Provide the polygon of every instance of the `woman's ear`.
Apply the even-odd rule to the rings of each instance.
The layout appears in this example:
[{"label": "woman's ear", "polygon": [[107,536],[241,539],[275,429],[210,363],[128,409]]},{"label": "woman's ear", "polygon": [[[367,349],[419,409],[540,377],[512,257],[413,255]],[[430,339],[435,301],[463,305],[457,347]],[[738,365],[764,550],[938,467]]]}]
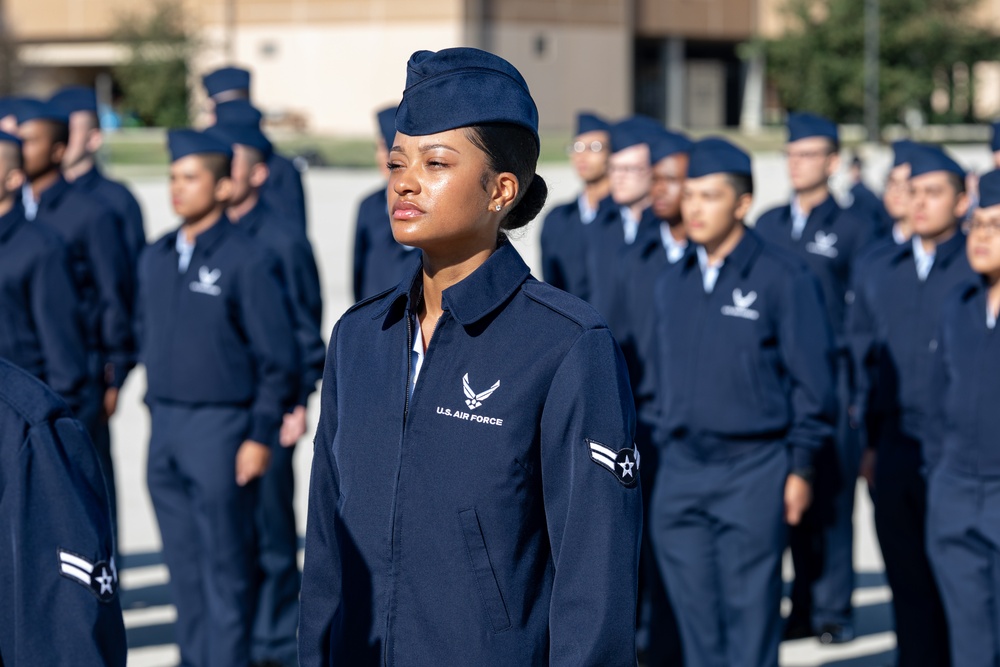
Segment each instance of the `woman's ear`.
[{"label": "woman's ear", "polygon": [[490,204],[494,209],[499,205],[501,210],[507,209],[517,201],[520,189],[519,183],[515,175],[510,172],[504,172],[494,176],[494,186],[491,195]]}]

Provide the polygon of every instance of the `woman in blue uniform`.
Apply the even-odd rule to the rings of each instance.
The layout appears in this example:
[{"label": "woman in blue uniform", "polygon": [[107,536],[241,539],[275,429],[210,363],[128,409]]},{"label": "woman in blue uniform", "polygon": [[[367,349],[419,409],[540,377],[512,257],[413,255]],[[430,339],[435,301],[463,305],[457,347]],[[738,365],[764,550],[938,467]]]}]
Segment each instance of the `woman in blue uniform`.
[{"label": "woman in blue uniform", "polygon": [[301,665],[635,665],[634,624],[641,513],[638,452],[633,448],[634,409],[622,356],[603,320],[582,301],[534,279],[505,234],[527,224],[542,208],[547,188],[535,171],[538,153],[537,110],[522,76],[507,61],[477,49],[460,48],[412,55],[390,155],[389,205],[395,240],[422,250],[422,268],[395,288],[355,305],[337,324],[330,340],[312,473],[299,637]]}]

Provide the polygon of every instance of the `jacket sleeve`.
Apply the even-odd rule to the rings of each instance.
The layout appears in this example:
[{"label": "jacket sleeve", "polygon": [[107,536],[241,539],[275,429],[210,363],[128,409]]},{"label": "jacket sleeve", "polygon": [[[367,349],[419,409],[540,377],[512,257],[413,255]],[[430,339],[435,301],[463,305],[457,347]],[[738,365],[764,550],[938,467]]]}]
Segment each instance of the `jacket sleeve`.
[{"label": "jacket sleeve", "polygon": [[336,643],[342,602],[342,567],[337,535],[339,478],[331,450],[338,425],[338,409],[335,360],[338,325],[334,329],[330,342],[329,358],[323,379],[320,419],[314,443],[314,451],[310,481],[304,564],[301,589],[298,642],[299,648],[299,664],[303,667],[327,667],[333,663],[333,647]]},{"label": "jacket sleeve", "polygon": [[824,442],[833,437],[837,406],[834,379],[834,348],[831,330],[817,278],[803,270],[788,281],[784,310],[779,327],[779,337],[781,352],[791,383],[792,422],[787,438],[791,451],[793,471],[811,468],[814,453]]},{"label": "jacket sleeve", "polygon": [[635,415],[624,359],[609,330],[603,328],[584,331],[564,358],[553,379],[541,419],[541,469],[543,496],[555,573],[549,613],[550,665],[635,666],[636,660],[634,635],[639,552],[642,524],[641,491],[638,482],[640,454],[634,451]]},{"label": "jacket sleeve", "polygon": [[4,557],[0,570],[10,569],[2,587],[9,592],[4,604],[16,610],[13,627],[5,627],[1,634],[13,632],[13,653],[4,648],[3,660],[9,665],[66,665],[71,655],[73,664],[125,666],[127,649],[115,566],[109,497],[96,452],[81,424],[63,414],[31,427],[17,457],[17,482],[4,488],[4,503],[8,508],[15,549]]},{"label": "jacket sleeve", "polygon": [[87,356],[83,322],[74,297],[75,293],[69,271],[69,260],[66,248],[60,243],[49,249],[34,267],[30,297],[32,316],[36,324],[45,365],[45,377],[47,384],[67,402],[72,410],[77,411],[82,405],[82,392],[88,380]]},{"label": "jacket sleeve", "polygon": [[277,444],[280,427],[284,413],[295,401],[299,388],[300,357],[293,329],[290,305],[282,286],[278,260],[269,253],[263,256],[247,262],[243,269],[239,300],[242,324],[257,366],[256,375],[257,386],[251,410],[252,420],[249,439],[272,446]]},{"label": "jacket sleeve", "polygon": [[296,339],[301,357],[300,388],[296,398],[296,405],[305,405],[323,374],[326,352],[321,333],[322,321],[322,298],[319,274],[311,246],[307,239],[300,239],[289,245],[283,259],[283,271],[286,281]]},{"label": "jacket sleeve", "polygon": [[105,379],[109,386],[121,388],[128,373],[135,365],[135,349],[133,333],[133,280],[127,252],[123,244],[116,216],[107,208],[95,206],[93,223],[88,227],[87,252],[91,260],[99,311],[100,338],[105,362],[108,366]]},{"label": "jacket sleeve", "polygon": [[951,405],[949,364],[951,347],[946,323],[955,321],[959,314],[953,308],[945,307],[943,323],[936,338],[938,344],[931,357],[931,386],[934,390],[928,393],[928,404],[925,409],[927,416],[926,436],[921,448],[926,469],[930,470],[937,466],[943,454],[944,441],[948,426],[948,406]]},{"label": "jacket sleeve", "polygon": [[867,447],[872,448],[877,447],[878,439],[874,431],[873,422],[872,397],[874,390],[876,372],[881,351],[876,335],[876,323],[873,315],[868,274],[871,270],[866,262],[856,263],[851,294],[853,298],[847,309],[845,325],[845,331],[851,355],[854,379],[851,398],[851,405],[856,411],[856,421],[866,426],[865,439]]},{"label": "jacket sleeve", "polygon": [[142,210],[140,205],[132,193],[126,190],[124,228],[125,238],[133,265],[137,266],[139,257],[146,245],[146,240]]}]

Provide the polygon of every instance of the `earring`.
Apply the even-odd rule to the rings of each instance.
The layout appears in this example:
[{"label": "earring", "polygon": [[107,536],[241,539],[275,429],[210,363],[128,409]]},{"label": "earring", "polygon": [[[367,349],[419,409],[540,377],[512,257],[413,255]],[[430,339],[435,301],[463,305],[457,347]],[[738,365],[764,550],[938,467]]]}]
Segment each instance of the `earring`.
[{"label": "earring", "polygon": [[503,207],[499,204],[498,203],[495,207],[495,209],[498,213],[502,208]]}]

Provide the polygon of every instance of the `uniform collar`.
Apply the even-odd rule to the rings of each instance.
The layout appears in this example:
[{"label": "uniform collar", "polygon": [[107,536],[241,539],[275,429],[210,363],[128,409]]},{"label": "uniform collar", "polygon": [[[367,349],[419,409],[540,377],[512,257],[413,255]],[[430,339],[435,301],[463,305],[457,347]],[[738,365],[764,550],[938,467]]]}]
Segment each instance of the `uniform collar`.
[{"label": "uniform collar", "polygon": [[[743,237],[731,253],[724,258],[724,265],[733,267],[733,270],[739,271],[740,275],[745,278],[752,267],[756,258],[764,248],[764,242],[754,230],[744,226],[744,233]],[[693,244],[689,244],[688,251],[682,260],[685,270],[698,266],[698,260],[697,253],[690,250]]]},{"label": "uniform collar", "polygon": [[[471,325],[495,311],[510,298],[530,275],[530,270],[510,242],[504,239],[490,257],[471,274],[458,283],[444,290],[442,297],[442,306],[463,326]],[[409,281],[402,282],[390,296],[384,308],[373,316],[375,320],[394,307],[403,306],[409,311],[415,310],[422,285],[422,265],[416,269]]]},{"label": "uniform collar", "polygon": [[[841,209],[839,205],[831,194],[827,194],[829,195],[818,205],[812,209],[806,217],[806,222],[807,226],[816,219],[822,224],[826,224],[833,219],[835,213]],[[786,215],[782,217],[782,223],[791,225],[793,217],[793,209],[797,204],[797,199],[793,198],[791,202],[785,206],[785,211]]]},{"label": "uniform collar", "polygon": [[16,200],[10,211],[0,217],[0,243],[6,242],[21,223],[25,220],[23,208]]},{"label": "uniform collar", "polygon": [[[195,253],[199,256],[210,255],[214,249],[226,236],[234,226],[224,213],[212,226],[197,236],[195,240]],[[175,252],[176,238],[182,229],[178,228],[167,237],[164,249],[170,252]]]},{"label": "uniform collar", "polygon": [[266,203],[263,198],[259,198],[257,204],[239,220],[237,224],[243,229],[252,235],[256,234],[267,219],[269,210]]},{"label": "uniform collar", "polygon": [[92,168],[75,179],[73,183],[86,187],[92,187],[99,181],[102,179],[102,175],[96,164]]},{"label": "uniform collar", "polygon": [[60,174],[57,180],[48,188],[41,193],[38,200],[39,210],[45,210],[50,209],[57,205],[60,200],[72,187],[64,177]]},{"label": "uniform collar", "polygon": [[[959,230],[949,239],[935,248],[934,259],[935,265],[946,266],[959,254],[964,251],[966,244],[966,235]],[[910,258],[915,259],[915,255],[912,242],[905,242],[901,244],[898,244],[891,258],[892,263],[895,264]]]}]

